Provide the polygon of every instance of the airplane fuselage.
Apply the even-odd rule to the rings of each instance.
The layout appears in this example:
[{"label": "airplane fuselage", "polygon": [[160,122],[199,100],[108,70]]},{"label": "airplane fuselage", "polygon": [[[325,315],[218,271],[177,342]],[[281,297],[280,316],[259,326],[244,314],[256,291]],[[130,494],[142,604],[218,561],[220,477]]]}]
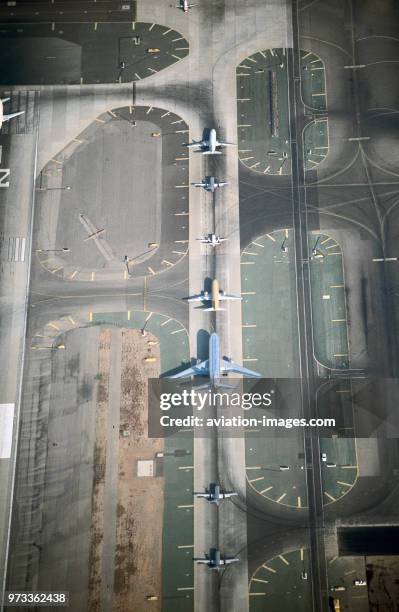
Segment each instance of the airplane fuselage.
[{"label": "airplane fuselage", "polygon": [[217,142],[216,135],[216,131],[213,127],[210,131],[209,136],[209,145],[208,143],[209,152],[210,152],[214,153],[216,150]]},{"label": "airplane fuselage", "polygon": [[221,378],[220,363],[220,348],[218,335],[215,333],[211,333],[209,340],[209,377],[212,385],[216,379],[217,380]]}]

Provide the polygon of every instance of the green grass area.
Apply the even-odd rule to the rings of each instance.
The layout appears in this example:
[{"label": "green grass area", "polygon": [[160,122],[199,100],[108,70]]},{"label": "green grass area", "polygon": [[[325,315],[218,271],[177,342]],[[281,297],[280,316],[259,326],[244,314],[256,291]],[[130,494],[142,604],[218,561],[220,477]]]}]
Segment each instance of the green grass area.
[{"label": "green grass area", "polygon": [[[286,506],[299,508],[307,506],[306,477],[302,431],[298,429],[298,434],[296,438],[266,438],[256,437],[249,432],[246,433],[246,474],[248,486],[267,499]],[[287,465],[290,469],[286,471],[280,471],[280,465]]]},{"label": "green grass area", "polygon": [[316,360],[327,368],[336,369],[349,368],[350,361],[347,331],[347,322],[343,262],[341,249],[334,239],[326,235],[314,233],[310,236],[309,243],[310,252],[313,253],[310,263],[312,298],[312,307],[314,348]]},{"label": "green grass area", "polygon": [[[286,48],[259,51],[243,60],[236,69],[237,89],[237,120],[239,160],[253,171],[267,174],[291,174],[288,92],[287,61]],[[301,51],[301,92],[303,103],[316,112],[327,110],[327,99],[324,64],[319,57],[312,53]],[[305,131],[305,157],[306,169],[312,169],[322,161],[328,152],[328,119],[324,118],[310,124]]]},{"label": "green grass area", "polygon": [[[312,609],[311,588],[308,550],[301,549],[282,554],[266,561],[256,569],[250,580],[249,593],[250,612],[279,612],[283,610],[299,612],[308,612]],[[302,578],[304,571],[307,575],[307,579]]]},{"label": "green grass area", "polygon": [[[243,342],[243,365],[252,368],[267,377],[294,378],[299,375],[298,342],[294,256],[292,240],[293,231],[279,231],[256,239],[243,250],[241,258],[241,267]],[[283,252],[282,247],[288,251]]]}]

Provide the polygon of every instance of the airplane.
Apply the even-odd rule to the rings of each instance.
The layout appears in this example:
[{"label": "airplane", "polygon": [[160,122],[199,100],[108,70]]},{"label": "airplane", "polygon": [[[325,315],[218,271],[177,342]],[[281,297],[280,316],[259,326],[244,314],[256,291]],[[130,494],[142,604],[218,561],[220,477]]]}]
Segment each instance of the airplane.
[{"label": "airplane", "polygon": [[198,141],[194,141],[191,143],[184,143],[184,146],[191,148],[198,148],[202,154],[221,154],[221,151],[217,150],[218,147],[222,147],[235,146],[233,143],[218,141],[216,135],[216,131],[213,127],[209,133],[209,138],[204,140]]},{"label": "airplane", "polygon": [[216,179],[215,177],[211,176],[207,176],[203,181],[196,183],[191,183],[196,187],[202,187],[207,191],[214,193],[217,187],[222,187],[229,184],[226,182],[222,182]]},{"label": "airplane", "polygon": [[227,376],[229,372],[234,372],[247,377],[262,378],[262,375],[246,368],[225,357],[220,358],[220,347],[219,338],[216,333],[212,333],[209,338],[209,358],[175,374],[164,377],[170,379],[176,379],[194,376],[200,376],[209,377],[210,381],[205,387],[215,387],[234,388],[232,385],[219,383],[218,380],[225,375]]},{"label": "airplane", "polygon": [[223,568],[223,567],[236,562],[239,562],[239,558],[235,557],[229,557],[221,554],[221,553],[218,549],[210,548],[209,553],[210,554],[204,553],[205,556],[201,558],[193,557],[193,560],[198,564],[203,564],[207,565],[209,569],[214,570],[218,570]]},{"label": "airplane", "polygon": [[198,498],[203,498],[212,504],[216,504],[218,506],[221,500],[230,498],[239,494],[236,492],[222,492],[219,485],[215,483],[210,483],[209,488],[205,488],[205,492],[192,492]]},{"label": "airplane", "polygon": [[218,235],[212,234],[208,234],[208,235],[197,238],[197,240],[201,241],[202,244],[207,244],[213,246],[211,247],[215,247],[223,242],[228,240],[227,238],[219,237]]},{"label": "airplane", "polygon": [[211,292],[206,291],[202,291],[201,294],[187,298],[187,302],[200,302],[204,303],[211,302],[211,306],[203,309],[205,312],[227,310],[219,306],[219,301],[230,300],[240,300],[243,298],[240,296],[230,295],[219,289],[219,283],[215,278],[212,282]]},{"label": "airplane", "polygon": [[180,4],[175,6],[175,8],[181,9],[184,13],[188,13],[189,9],[193,8],[194,7],[198,5],[196,4],[189,4],[188,0],[180,0]]},{"label": "airplane", "polygon": [[10,100],[10,98],[5,98],[0,100],[0,127],[5,122],[10,120],[11,119],[24,113],[26,111],[21,111],[14,113],[8,114],[4,114],[4,103]]}]

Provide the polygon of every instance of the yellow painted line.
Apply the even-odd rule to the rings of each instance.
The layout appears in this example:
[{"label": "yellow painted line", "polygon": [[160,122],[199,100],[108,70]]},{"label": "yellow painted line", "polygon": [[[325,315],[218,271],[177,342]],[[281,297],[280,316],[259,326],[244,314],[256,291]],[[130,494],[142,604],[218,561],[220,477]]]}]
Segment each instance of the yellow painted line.
[{"label": "yellow painted line", "polygon": [[268,165],[263,172],[263,173],[267,173],[270,169],[270,165]]},{"label": "yellow painted line", "polygon": [[69,315],[68,320],[72,323],[70,324],[75,325],[75,323],[74,319],[70,316]]},{"label": "yellow painted line", "polygon": [[260,162],[256,162],[256,163],[250,166],[250,169],[257,167],[259,164],[260,166]]},{"label": "yellow painted line", "polygon": [[312,56],[312,52],[309,52],[307,53],[301,58],[302,60],[310,56],[311,54]]},{"label": "yellow painted line", "polygon": [[333,244],[326,247],[324,248],[327,250],[333,248],[337,247],[335,246],[340,246],[336,243]]},{"label": "yellow painted line", "polygon": [[254,362],[258,361],[258,358],[243,358],[243,361],[246,362]]},{"label": "yellow painted line", "polygon": [[94,281],[95,279],[95,272],[92,272],[91,275],[91,281]]},{"label": "yellow painted line", "polygon": [[42,338],[49,338],[48,336],[41,334],[36,334],[33,336],[37,337]]},{"label": "yellow painted line", "polygon": [[181,57],[174,54],[171,54],[171,56],[178,60],[179,60],[183,59]]},{"label": "yellow painted line", "polygon": [[55,22],[52,22],[52,31],[55,31]]},{"label": "yellow painted line", "polygon": [[93,318],[93,312],[90,311],[89,314],[89,321],[92,322]]},{"label": "yellow painted line", "polygon": [[320,93],[312,93],[312,97],[315,97],[326,96],[326,93],[324,92]]},{"label": "yellow painted line", "polygon": [[249,596],[265,596],[267,595],[266,592],[251,592],[250,591]]},{"label": "yellow painted line", "polygon": [[266,234],[267,237],[274,242],[276,242],[276,238],[270,234]]},{"label": "yellow painted line", "polygon": [[241,261],[241,265],[251,265],[255,264],[255,262]]},{"label": "yellow painted line", "polygon": [[63,162],[60,161],[54,158],[51,158],[51,162],[52,161],[58,164],[63,165]]},{"label": "yellow painted line", "polygon": [[171,29],[173,28],[171,28],[167,29],[166,31],[164,31],[162,35],[164,36],[173,30]]},{"label": "yellow painted line", "polygon": [[128,310],[127,313],[127,318],[130,322],[131,318],[131,310]]},{"label": "yellow painted line", "polygon": [[264,248],[264,245],[260,244],[260,243],[253,241],[252,244],[259,247]]},{"label": "yellow painted line", "polygon": [[331,564],[337,560],[338,558],[339,557],[335,556],[329,561],[329,564]]},{"label": "yellow painted line", "polygon": [[112,116],[116,118],[117,118],[117,114],[115,113],[111,110],[109,110],[108,113]]},{"label": "yellow painted line", "polygon": [[189,242],[189,240],[176,240],[173,242],[178,243],[185,244]]},{"label": "yellow painted line", "polygon": [[278,503],[280,502],[286,497],[287,493],[283,493],[280,497],[276,499],[277,504]]},{"label": "yellow painted line", "polygon": [[53,328],[54,329],[58,331],[60,330],[60,326],[59,328],[56,324],[52,323],[48,323],[48,326]]},{"label": "yellow painted line", "polygon": [[255,58],[249,57],[246,59],[253,62],[253,63],[257,63],[257,60],[253,59]]},{"label": "yellow painted line", "polygon": [[149,267],[147,268],[149,272],[153,275],[157,274],[156,273],[151,267]]},{"label": "yellow painted line", "polygon": [[250,157],[242,158],[241,157],[241,161],[247,161],[255,158],[253,157],[255,156],[248,156]]},{"label": "yellow painted line", "polygon": [[259,253],[253,252],[243,251],[243,254],[257,256],[258,254]]},{"label": "yellow painted line", "polygon": [[249,101],[252,99],[250,98],[238,98],[237,101],[241,102],[245,101]]},{"label": "yellow painted line", "polygon": [[180,549],[185,549],[194,548],[194,544],[190,544],[192,545],[178,545],[177,548]]},{"label": "yellow painted line", "polygon": [[181,184],[183,185],[175,185],[175,188],[187,188],[190,186],[186,184]]},{"label": "yellow painted line", "polygon": [[184,39],[184,37],[178,37],[180,38],[172,39],[172,42],[176,42]]},{"label": "yellow painted line", "polygon": [[324,496],[325,494],[327,498],[328,497],[330,500],[335,501],[336,501],[336,498],[335,498],[330,494],[329,493],[324,491]]},{"label": "yellow painted line", "polygon": [[268,566],[264,564],[261,566],[268,571],[275,574],[278,572],[275,569]]},{"label": "yellow painted line", "polygon": [[141,80],[140,74],[139,76],[137,73],[134,73],[134,75],[137,79]]},{"label": "yellow painted line", "polygon": [[344,575],[350,575],[357,572],[358,571],[354,569],[352,570],[351,570],[344,572]]},{"label": "yellow painted line", "polygon": [[171,334],[172,335],[183,332],[184,330],[185,332],[185,328],[180,328],[180,329],[172,331]]},{"label": "yellow painted line", "polygon": [[269,491],[269,490],[273,489],[273,486],[270,486],[266,488],[258,492],[263,495],[264,493]]},{"label": "yellow painted line", "polygon": [[150,31],[154,28],[156,24],[154,22],[149,28],[148,32],[149,31]]},{"label": "yellow painted line", "polygon": [[73,279],[77,274],[78,272],[76,269],[69,277],[69,279]]},{"label": "yellow painted line", "polygon": [[238,152],[241,153],[252,152],[252,149],[239,149]]},{"label": "yellow painted line", "polygon": [[181,255],[185,255],[187,252],[186,250],[185,252],[179,251],[172,251],[172,253]]},{"label": "yellow painted line", "polygon": [[189,130],[187,129],[183,129],[185,130],[175,130],[175,133],[180,133],[184,134],[185,133],[189,133]]},{"label": "yellow painted line", "polygon": [[162,260],[162,262],[161,263],[169,266],[173,266],[174,264],[167,260]]},{"label": "yellow painted line", "polygon": [[259,51],[259,53],[262,57],[266,58],[266,54],[262,51]]},{"label": "yellow painted line", "polygon": [[145,324],[146,323],[149,321],[153,314],[153,312],[150,312],[145,320]]},{"label": "yellow painted line", "polygon": [[257,582],[268,584],[269,582],[269,581],[262,579],[256,578],[252,578],[252,581]]},{"label": "yellow painted line", "polygon": [[284,564],[289,565],[291,564],[289,562],[283,555],[279,555],[279,557],[283,562]]},{"label": "yellow painted line", "polygon": [[129,276],[128,277],[128,273],[126,269],[124,272],[124,280],[127,280]]},{"label": "yellow painted line", "polygon": [[344,284],[338,284],[336,285],[330,285],[330,288],[344,288]]},{"label": "yellow painted line", "polygon": [[359,467],[356,465],[341,465],[340,467],[343,469],[356,469]]},{"label": "yellow painted line", "polygon": [[251,483],[259,481],[264,480],[265,477],[261,476],[263,477],[259,477],[254,479],[249,480],[249,483]]},{"label": "yellow painted line", "polygon": [[134,107],[130,105],[129,108],[129,114],[132,114],[134,109]]},{"label": "yellow painted line", "polygon": [[[178,213],[174,213],[174,216],[188,216],[189,214],[189,212],[182,212]],[[189,241],[187,240],[185,241],[175,241],[175,243],[185,243]]]},{"label": "yellow painted line", "polygon": [[194,590],[194,586],[190,587],[179,587],[178,586],[177,591],[183,591]]},{"label": "yellow painted line", "polygon": [[252,76],[248,73],[237,73],[237,76],[247,77]]},{"label": "yellow painted line", "polygon": [[333,354],[334,357],[348,357],[348,353],[344,354]]},{"label": "yellow painted line", "polygon": [[154,74],[158,72],[156,69],[149,67],[146,68],[151,72],[154,73]]},{"label": "yellow painted line", "polygon": [[336,393],[351,393],[351,390],[350,389],[347,389],[343,390],[336,390]]},{"label": "yellow painted line", "polygon": [[249,470],[257,469],[261,469],[261,466],[247,466],[246,469]]},{"label": "yellow painted line", "polygon": [[189,504],[185,505],[179,505],[176,507],[180,509],[187,508],[193,508],[194,506],[194,504]]},{"label": "yellow painted line", "polygon": [[256,295],[256,292],[252,291],[249,291],[245,292],[241,292],[241,295]]},{"label": "yellow painted line", "polygon": [[346,319],[332,319],[331,322],[346,322]]},{"label": "yellow painted line", "polygon": [[301,498],[299,495],[297,498],[297,504],[298,508],[301,508],[302,507],[301,502]]},{"label": "yellow painted line", "polygon": [[173,320],[170,318],[168,319],[161,324],[161,326],[163,326],[167,324],[171,321]]},{"label": "yellow painted line", "polygon": [[176,161],[188,160],[190,158],[188,157],[176,157],[175,160]]},{"label": "yellow painted line", "polygon": [[337,482],[338,484],[350,487],[354,486],[353,485],[353,483],[349,483],[342,481],[337,480]]},{"label": "yellow painted line", "polygon": [[169,115],[170,114],[172,113],[169,111],[165,112],[162,116],[161,114],[161,118],[165,118],[164,117]]},{"label": "yellow painted line", "polygon": [[304,550],[302,547],[300,550],[300,560],[303,561],[304,559]]},{"label": "yellow painted line", "polygon": [[327,253],[327,256],[340,255],[342,255],[342,252],[330,252],[332,253]]},{"label": "yellow painted line", "polygon": [[242,327],[245,328],[254,328],[258,326],[255,324],[243,324]]},{"label": "yellow painted line", "polygon": [[329,241],[333,239],[331,237],[327,237],[327,238],[323,240],[320,244],[322,245],[327,243]]},{"label": "yellow painted line", "polygon": [[194,469],[194,466],[179,466],[178,469],[181,470],[185,470]]},{"label": "yellow painted line", "polygon": [[95,121],[101,123],[105,124],[104,123],[106,122],[104,120],[97,118],[95,118]]},{"label": "yellow painted line", "polygon": [[175,121],[173,121],[172,120],[171,125],[178,124],[182,123],[184,121],[183,119],[179,119]]},{"label": "yellow painted line", "polygon": [[59,267],[52,270],[51,269],[51,273],[54,273],[52,274],[56,273],[62,269],[63,269],[63,266],[61,266]]},{"label": "yellow painted line", "polygon": [[289,235],[288,229],[283,230],[285,231],[285,238],[288,239]]},{"label": "yellow painted line", "polygon": [[150,106],[146,112],[147,115],[151,113],[150,112],[153,110],[153,106]]}]

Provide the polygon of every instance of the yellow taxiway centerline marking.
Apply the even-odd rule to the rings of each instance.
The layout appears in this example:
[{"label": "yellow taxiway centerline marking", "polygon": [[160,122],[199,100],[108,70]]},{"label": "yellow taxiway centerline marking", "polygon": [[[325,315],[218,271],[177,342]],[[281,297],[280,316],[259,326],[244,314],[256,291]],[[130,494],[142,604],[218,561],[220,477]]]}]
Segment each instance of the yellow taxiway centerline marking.
[{"label": "yellow taxiway centerline marking", "polygon": [[75,325],[75,323],[74,319],[70,316],[69,315],[68,320],[72,323],[70,324]]},{"label": "yellow taxiway centerline marking", "polygon": [[330,288],[344,288],[344,284],[338,284],[336,285],[330,285]]},{"label": "yellow taxiway centerline marking", "polygon": [[183,591],[194,590],[194,586],[190,587],[179,587],[178,586],[177,591]]},{"label": "yellow taxiway centerline marking", "polygon": [[268,584],[269,582],[269,581],[262,579],[256,578],[252,578],[252,581],[263,583],[264,583]]},{"label": "yellow taxiway centerline marking", "polygon": [[342,481],[337,480],[337,482],[338,484],[350,487],[354,486],[353,485],[353,484]]},{"label": "yellow taxiway centerline marking", "polygon": [[324,495],[333,501],[336,501],[336,498],[335,498],[330,494],[329,493],[324,491]]},{"label": "yellow taxiway centerline marking", "polygon": [[180,328],[180,329],[172,331],[171,334],[172,335],[179,333],[186,330],[184,329],[186,328]]},{"label": "yellow taxiway centerline marking", "polygon": [[261,244],[257,242],[253,241],[252,244],[259,247],[264,248],[265,248],[264,245]]},{"label": "yellow taxiway centerline marking", "polygon": [[127,313],[127,318],[130,322],[131,318],[131,310],[128,310]]},{"label": "yellow taxiway centerline marking", "polygon": [[245,291],[247,292],[242,291],[241,294],[242,295],[256,295],[256,292],[254,291]]},{"label": "yellow taxiway centerline marking", "polygon": [[270,234],[266,234],[267,237],[274,242],[276,242],[276,238]]},{"label": "yellow taxiway centerline marking", "polygon": [[303,561],[304,559],[304,550],[302,547],[300,550],[300,560]]},{"label": "yellow taxiway centerline marking", "polygon": [[190,544],[192,545],[178,545],[177,548],[179,549],[183,549],[194,548],[194,544]]},{"label": "yellow taxiway centerline marking", "polygon": [[171,321],[173,320],[170,318],[168,319],[162,323],[161,322],[161,326],[163,326],[170,322]]},{"label": "yellow taxiway centerline marking", "polygon": [[359,467],[356,465],[341,465],[340,467],[343,469],[356,469]]},{"label": "yellow taxiway centerline marking", "polygon": [[90,311],[89,314],[89,321],[92,322],[93,318],[93,312]]},{"label": "yellow taxiway centerline marking", "polygon": [[345,319],[332,319],[331,322],[344,322],[347,320]]},{"label": "yellow taxiway centerline marking", "polygon": [[255,264],[255,262],[241,261],[241,263],[240,261],[241,265],[251,265]]},{"label": "yellow taxiway centerline marking", "polygon": [[269,491],[269,490],[273,489],[273,486],[270,486],[266,488],[258,492],[263,495],[264,493]]},{"label": "yellow taxiway centerline marking", "polygon": [[261,469],[261,466],[249,466],[245,468],[247,469],[245,470]]},{"label": "yellow taxiway centerline marking", "polygon": [[287,565],[290,565],[289,561],[282,555],[279,555],[279,557],[283,562],[284,563]]},{"label": "yellow taxiway centerline marking", "polygon": [[148,31],[151,31],[153,29],[156,24],[154,23],[149,27]]},{"label": "yellow taxiway centerline marking", "polygon": [[92,272],[91,275],[91,281],[94,281],[95,279],[95,272]]},{"label": "yellow taxiway centerline marking", "polygon": [[258,482],[256,481],[264,480],[265,477],[261,476],[263,477],[259,477],[254,479],[249,480],[249,483]]},{"label": "yellow taxiway centerline marking", "polygon": [[337,560],[338,558],[339,557],[335,556],[329,561],[329,564],[331,564]]},{"label": "yellow taxiway centerline marking", "polygon": [[150,274],[154,275],[157,273],[150,267],[147,268],[150,273]]},{"label": "yellow taxiway centerline marking", "polygon": [[59,327],[53,323],[48,323],[48,327],[49,326],[53,328],[58,331],[60,330],[60,327]]},{"label": "yellow taxiway centerline marking", "polygon": [[276,573],[278,572],[274,569],[264,564],[261,566],[268,571],[275,574]]},{"label": "yellow taxiway centerline marking", "polygon": [[301,498],[299,495],[297,498],[297,504],[298,508],[299,508],[303,507],[301,505]]},{"label": "yellow taxiway centerline marking", "polygon": [[181,470],[185,470],[194,469],[194,466],[179,466],[178,469]]},{"label": "yellow taxiway centerline marking", "polygon": [[278,503],[280,502],[286,497],[287,493],[283,493],[280,497],[276,499],[277,504]]},{"label": "yellow taxiway centerline marking", "polygon": [[189,508],[193,508],[194,506],[194,504],[189,504],[185,505],[179,505],[176,507],[180,509]]},{"label": "yellow taxiway centerline marking", "polygon": [[333,239],[331,237],[327,237],[327,238],[323,240],[320,244],[322,245],[330,241],[331,240]]}]

